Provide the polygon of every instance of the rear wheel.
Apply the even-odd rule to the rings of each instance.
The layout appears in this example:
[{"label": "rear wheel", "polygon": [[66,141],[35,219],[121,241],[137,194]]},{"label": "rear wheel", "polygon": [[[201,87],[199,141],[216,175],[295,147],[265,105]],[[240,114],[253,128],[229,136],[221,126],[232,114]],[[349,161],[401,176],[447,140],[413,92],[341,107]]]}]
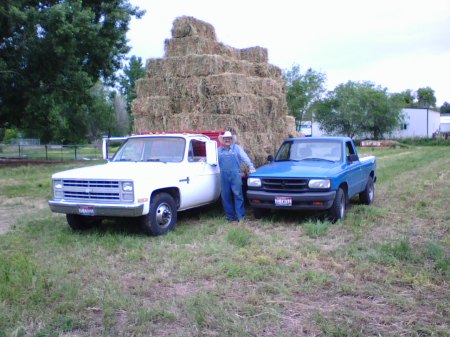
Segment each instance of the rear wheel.
[{"label": "rear wheel", "polygon": [[66,218],[69,225],[73,230],[84,230],[92,228],[100,224],[102,220],[100,218],[75,214],[66,214]]},{"label": "rear wheel", "polygon": [[341,188],[339,188],[336,194],[335,199],[332,206],[329,210],[328,213],[328,217],[330,221],[334,223],[345,218],[346,208],[346,196],[344,190]]},{"label": "rear wheel", "polygon": [[171,195],[167,193],[160,193],[153,197],[150,206],[150,210],[148,214],[141,217],[139,219],[142,229],[147,235],[151,235],[155,236],[162,235],[170,231],[175,229],[177,218],[177,210],[175,201]]},{"label": "rear wheel", "polygon": [[369,205],[373,202],[375,194],[375,191],[373,179],[370,175],[369,177],[365,188],[365,190],[360,193],[359,194],[359,199],[360,203],[367,205]]}]

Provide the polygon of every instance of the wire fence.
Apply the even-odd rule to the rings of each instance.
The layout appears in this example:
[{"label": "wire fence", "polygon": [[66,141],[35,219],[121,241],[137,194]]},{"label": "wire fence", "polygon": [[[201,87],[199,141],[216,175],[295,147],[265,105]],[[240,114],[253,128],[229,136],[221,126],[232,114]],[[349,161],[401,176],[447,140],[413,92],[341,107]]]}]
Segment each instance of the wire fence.
[{"label": "wire fence", "polygon": [[14,145],[4,144],[0,144],[0,159],[46,160],[53,161],[84,160],[95,160],[102,159],[102,151],[101,146],[91,145],[22,145],[18,144]]}]

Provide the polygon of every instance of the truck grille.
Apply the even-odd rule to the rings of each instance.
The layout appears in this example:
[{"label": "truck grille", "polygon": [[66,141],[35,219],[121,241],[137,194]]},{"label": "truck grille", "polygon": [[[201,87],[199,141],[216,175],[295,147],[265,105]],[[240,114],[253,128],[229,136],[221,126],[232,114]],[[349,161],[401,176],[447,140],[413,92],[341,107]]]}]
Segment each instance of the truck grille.
[{"label": "truck grille", "polygon": [[284,178],[280,179],[276,178],[272,178],[270,179],[262,179],[262,190],[270,192],[300,192],[308,190],[308,179],[292,179]]},{"label": "truck grille", "polygon": [[101,188],[119,188],[119,182],[117,181],[101,180],[64,180],[63,182],[65,187],[82,187]]},{"label": "truck grille", "polygon": [[90,202],[94,201],[109,202],[113,203],[121,201],[121,193],[119,181],[105,180],[75,180],[63,180],[63,187],[64,199],[71,201],[83,201]]}]

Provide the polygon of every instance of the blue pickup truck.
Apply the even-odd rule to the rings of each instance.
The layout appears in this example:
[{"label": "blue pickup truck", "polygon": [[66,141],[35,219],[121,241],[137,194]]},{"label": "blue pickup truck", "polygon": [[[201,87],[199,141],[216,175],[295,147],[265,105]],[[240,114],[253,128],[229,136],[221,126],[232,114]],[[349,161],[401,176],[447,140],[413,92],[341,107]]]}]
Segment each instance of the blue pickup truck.
[{"label": "blue pickup truck", "polygon": [[326,211],[330,221],[335,222],[345,218],[346,208],[350,199],[358,194],[360,203],[369,205],[373,202],[375,194],[374,184],[376,180],[376,160],[375,156],[359,157],[357,150],[351,138],[345,137],[303,137],[286,139],[280,147],[274,158],[268,157],[269,163],[258,168],[255,173],[250,174],[247,180],[247,197],[253,210],[255,218],[260,218],[268,211],[272,209],[278,210],[285,209],[295,210]]}]

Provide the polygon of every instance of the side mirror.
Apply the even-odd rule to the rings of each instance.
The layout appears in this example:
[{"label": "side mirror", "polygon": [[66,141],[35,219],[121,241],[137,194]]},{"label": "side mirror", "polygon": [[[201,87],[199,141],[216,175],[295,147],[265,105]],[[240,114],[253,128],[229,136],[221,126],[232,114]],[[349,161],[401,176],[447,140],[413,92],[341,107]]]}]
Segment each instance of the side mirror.
[{"label": "side mirror", "polygon": [[206,143],[206,147],[207,163],[214,166],[218,165],[218,160],[217,143],[214,141],[207,141]]},{"label": "side mirror", "polygon": [[109,139],[106,137],[104,137],[102,141],[102,159],[110,161],[109,160],[109,150],[108,152],[109,144]]},{"label": "side mirror", "polygon": [[359,161],[359,158],[357,154],[351,154],[347,156],[349,162],[352,163],[356,161]]},{"label": "side mirror", "polygon": [[273,155],[268,155],[267,160],[270,164],[272,161],[273,163],[274,159]]}]

